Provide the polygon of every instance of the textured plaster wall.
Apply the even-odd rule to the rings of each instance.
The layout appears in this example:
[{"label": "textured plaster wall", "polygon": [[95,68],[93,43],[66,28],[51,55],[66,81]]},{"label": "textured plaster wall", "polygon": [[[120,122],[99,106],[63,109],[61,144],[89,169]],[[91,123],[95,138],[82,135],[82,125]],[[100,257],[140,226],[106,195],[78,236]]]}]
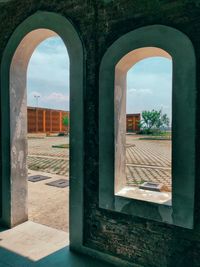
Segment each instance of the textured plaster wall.
[{"label": "textured plaster wall", "polygon": [[[48,0],[16,0],[0,4],[0,58],[10,36],[18,24],[28,16],[39,10],[53,11],[62,14],[72,21],[80,34],[85,46],[85,55],[87,63],[86,70],[85,113],[85,181],[84,191],[85,195],[84,202],[85,207],[84,230],[84,238],[86,246],[102,251],[140,265],[152,267],[200,266],[200,184],[199,180],[200,172],[198,161],[200,157],[200,143],[197,137],[197,158],[196,179],[196,199],[195,226],[194,230],[185,230],[185,229],[112,212],[105,211],[98,208],[98,79],[99,65],[102,57],[109,45],[123,34],[142,26],[154,24],[162,24],[176,28],[189,36],[195,48],[197,60],[197,73],[199,73],[200,51],[200,3],[196,0],[150,0],[117,0],[113,1],[87,0],[70,0],[66,1]],[[199,92],[200,76],[197,74],[197,136],[200,130],[200,113],[199,106],[200,99]]]},{"label": "textured plaster wall", "polygon": [[40,29],[31,32],[25,36],[19,45],[13,57],[10,69],[10,146],[11,154],[10,152],[11,160],[11,192],[12,190],[11,199],[11,225],[14,226],[28,219],[28,202],[27,195],[28,191],[27,184],[27,175],[28,177],[27,162],[28,149],[27,138],[27,101],[26,78],[28,63],[33,52],[39,43],[45,39],[57,35],[53,32],[45,29]]}]

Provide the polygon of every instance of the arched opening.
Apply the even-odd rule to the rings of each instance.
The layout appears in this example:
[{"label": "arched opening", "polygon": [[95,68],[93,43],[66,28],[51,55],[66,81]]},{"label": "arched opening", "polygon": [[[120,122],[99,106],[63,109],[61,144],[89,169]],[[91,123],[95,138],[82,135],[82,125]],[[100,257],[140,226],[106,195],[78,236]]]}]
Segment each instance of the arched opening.
[{"label": "arched opening", "polygon": [[[27,34],[20,43],[12,59],[10,71],[10,102],[12,105],[10,112],[11,126],[11,160],[12,164],[11,173],[13,187],[18,189],[18,203],[14,202],[13,205],[17,205],[16,209],[18,218],[14,217],[16,221],[20,220],[21,215],[20,210],[25,202],[27,205],[24,210],[24,219],[28,217],[35,221],[49,225],[54,225],[58,227],[59,223],[54,222],[56,218],[64,221],[63,215],[68,217],[67,223],[62,228],[61,224],[59,228],[68,230],[69,215],[63,212],[57,214],[58,210],[62,211],[62,207],[52,207],[58,202],[59,194],[61,198],[62,192],[57,192],[57,198],[51,200],[51,195],[53,192],[48,190],[47,184],[42,184],[34,190],[43,190],[40,192],[33,191],[33,185],[29,184],[30,206],[28,208],[27,194],[26,190],[28,173],[27,172],[27,151],[28,147],[27,140],[27,122],[27,72],[30,59],[38,45],[49,38],[58,36],[55,32],[45,29],[37,29]],[[49,176],[42,175],[41,169],[37,169],[41,172],[37,172],[30,176],[32,178],[37,175],[41,175],[40,177],[49,178]],[[49,212],[54,210],[53,218],[52,216],[44,211],[48,209],[49,203],[54,202],[50,208]],[[45,139],[40,146],[39,150],[39,154],[45,153],[41,149],[45,144]],[[68,211],[67,199],[63,209]],[[43,202],[47,202],[37,208],[36,203],[41,203]],[[42,199],[42,195],[46,196],[50,197]],[[53,140],[51,139],[46,141],[49,143]],[[35,204],[35,208],[31,206]],[[40,157],[40,162],[43,160]],[[66,70],[66,77],[68,76]],[[38,122],[34,121],[36,125]],[[24,194],[21,193],[23,189]],[[20,182],[20,188],[18,187]]]},{"label": "arched opening", "polygon": [[[140,28],[133,31],[129,32],[118,39],[108,48],[101,62],[99,77],[99,206],[102,208],[127,214],[176,225],[188,228],[193,228],[195,165],[195,101],[196,97],[195,72],[195,58],[194,49],[192,44],[188,37],[181,32],[173,28],[162,25],[153,25]],[[126,174],[125,170],[126,162],[125,152],[126,112],[126,72],[137,62],[149,57],[163,57],[173,62],[172,87],[172,151],[171,174],[172,188],[171,197],[161,202],[148,200],[140,197],[135,198],[127,195],[127,191],[122,192],[122,188],[126,187]]]},{"label": "arched opening", "polygon": [[70,161],[70,172],[69,176],[70,190],[70,202],[69,207],[70,219],[70,244],[74,249],[82,245],[83,197],[83,116],[83,70],[84,66],[83,57],[83,47],[79,37],[73,25],[65,18],[59,15],[48,12],[38,12],[26,20],[15,30],[8,43],[3,56],[1,68],[1,73],[2,77],[1,84],[1,97],[2,101],[1,110],[1,127],[7,130],[1,132],[2,174],[2,197],[1,206],[2,210],[1,219],[1,224],[12,227],[28,220],[27,193],[27,140],[26,136],[27,132],[27,93],[26,89],[28,64],[31,56],[37,45],[48,38],[59,36],[63,41],[68,51],[70,62],[70,86],[70,151],[69,155]]},{"label": "arched opening", "polygon": [[27,80],[26,84],[27,92],[27,138],[28,154],[27,158],[28,178],[28,219],[33,222],[45,225],[62,231],[69,232],[69,137],[69,80],[69,69],[70,65],[68,53],[65,45],[59,35],[54,36],[47,38],[38,44],[34,50],[29,61],[27,69]]},{"label": "arched opening", "polygon": [[[170,55],[162,49],[154,47],[146,47],[133,50],[127,54],[116,64],[115,71],[115,194],[132,198],[171,205],[171,124],[172,104],[171,100],[172,96],[172,59]],[[167,81],[162,80],[161,68],[165,65],[166,61],[169,63]],[[148,69],[145,67],[149,61]],[[156,67],[156,58],[158,62]],[[167,105],[167,114],[165,111]]]}]

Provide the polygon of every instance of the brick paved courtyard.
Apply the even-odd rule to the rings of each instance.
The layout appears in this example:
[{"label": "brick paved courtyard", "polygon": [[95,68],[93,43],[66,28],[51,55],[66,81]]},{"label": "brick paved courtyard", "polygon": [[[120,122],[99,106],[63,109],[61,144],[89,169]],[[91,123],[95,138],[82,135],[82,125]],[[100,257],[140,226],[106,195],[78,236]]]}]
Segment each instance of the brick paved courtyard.
[{"label": "brick paved courtyard", "polygon": [[[29,215],[29,219],[37,223],[39,223],[61,230],[68,232],[69,228],[69,187],[59,188],[46,185],[47,182],[51,182],[60,179],[68,179],[69,163],[69,149],[57,148],[52,148],[52,145],[56,145],[69,143],[69,139],[66,137],[44,137],[42,138],[28,138],[28,161],[29,175],[36,175],[38,174],[50,176],[50,179],[34,183],[32,182],[28,182],[28,187],[29,195],[28,199]],[[139,137],[135,135],[127,135],[127,147],[126,151],[127,155],[127,185],[132,185],[136,186],[145,181],[159,182],[165,185],[165,191],[170,191],[171,187],[171,171],[170,167],[171,157],[171,148],[170,141],[139,140]]]},{"label": "brick paved courtyard", "polygon": [[139,140],[138,136],[133,136],[129,135],[131,136],[127,136],[127,147],[126,151],[127,165],[126,169],[127,173],[127,185],[136,185],[140,184],[144,182],[152,182],[163,183],[165,191],[171,191],[171,141],[167,140]]},{"label": "brick paved courtyard", "polygon": [[32,138],[28,139],[28,168],[31,170],[40,171],[49,173],[53,174],[64,175],[68,178],[69,162],[69,149],[57,148],[52,148],[52,145],[57,145],[69,143],[69,138],[67,137],[45,137],[43,138]]},{"label": "brick paved courtyard", "polygon": [[[158,141],[156,140],[138,140],[142,136],[132,135],[127,135],[127,147],[126,151],[127,161],[127,165],[126,169],[127,175],[127,185],[138,185],[145,181],[163,183],[166,191],[171,191],[171,142],[167,140]],[[45,172],[53,174],[64,175],[68,178],[69,162],[69,149],[57,148],[52,148],[52,145],[56,145],[69,143],[69,138],[65,137],[45,137],[40,139],[32,138],[28,139],[28,168],[32,170]]]},{"label": "brick paved courtyard", "polygon": [[28,212],[29,220],[38,223],[67,232],[69,231],[69,187],[61,188],[46,185],[46,183],[58,180],[59,179],[68,179],[69,150],[67,149],[52,148],[52,145],[57,145],[62,144],[68,142],[68,138],[62,137],[44,137],[42,138],[28,138],[28,167],[29,176],[36,175],[40,174],[45,176],[45,175],[50,177],[50,179],[37,182],[28,182]]}]

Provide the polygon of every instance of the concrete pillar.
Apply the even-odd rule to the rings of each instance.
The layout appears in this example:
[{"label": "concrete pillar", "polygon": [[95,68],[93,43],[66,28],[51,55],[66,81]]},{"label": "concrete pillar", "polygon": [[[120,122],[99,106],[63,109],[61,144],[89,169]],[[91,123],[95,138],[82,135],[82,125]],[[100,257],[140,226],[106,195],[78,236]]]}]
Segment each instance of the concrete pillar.
[{"label": "concrete pillar", "polygon": [[52,110],[50,110],[50,134],[52,131]]},{"label": "concrete pillar", "polygon": [[43,131],[45,134],[46,130],[46,110],[43,110]]},{"label": "concrete pillar", "polygon": [[59,115],[59,123],[60,121],[59,126],[60,132],[62,132],[62,112],[60,110]]},{"label": "concrete pillar", "polygon": [[10,220],[9,224],[11,227],[28,220],[27,184],[27,174],[28,176],[27,167],[27,97],[26,82],[28,62],[34,50],[40,42],[49,37],[57,35],[54,32],[44,29],[35,30],[26,35],[16,50],[11,63],[10,72],[10,150],[11,148],[10,155],[11,159],[10,176],[11,192],[11,203]]},{"label": "concrete pillar", "polygon": [[38,133],[38,109],[36,107],[36,133]]},{"label": "concrete pillar", "polygon": [[126,163],[126,89],[126,76],[122,71],[116,67],[115,74],[115,193],[119,191],[120,189],[126,185],[126,175],[125,171]]}]

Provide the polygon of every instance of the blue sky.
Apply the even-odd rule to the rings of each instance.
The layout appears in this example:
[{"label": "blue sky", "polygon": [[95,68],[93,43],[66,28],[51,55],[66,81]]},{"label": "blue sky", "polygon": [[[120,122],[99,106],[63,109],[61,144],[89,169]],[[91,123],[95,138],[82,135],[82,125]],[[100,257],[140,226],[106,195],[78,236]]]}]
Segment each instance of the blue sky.
[{"label": "blue sky", "polygon": [[46,40],[41,43],[35,50],[31,58],[28,66],[27,79],[27,100],[29,106],[36,106],[36,100],[33,95],[39,95],[38,105],[42,107],[53,108],[58,109],[69,110],[69,59],[67,51],[65,46],[62,40],[58,37],[54,37]]},{"label": "blue sky", "polygon": [[154,109],[158,110],[162,109],[162,113],[167,113],[171,120],[172,81],[172,61],[166,58],[160,57],[153,57],[142,60],[136,64],[128,71],[127,78],[127,113],[140,113],[144,110],[150,110]]},{"label": "blue sky", "polygon": [[[69,110],[69,58],[64,44],[59,37],[53,37],[44,41],[37,47],[32,56],[29,63],[27,77],[27,98],[29,106],[36,106],[36,102],[35,95],[39,95],[38,105],[41,107]],[[170,118],[171,118],[172,70],[172,62],[168,59],[160,57],[156,57],[143,60],[134,65],[134,67],[130,69],[127,75],[127,113],[141,113],[143,110],[162,109],[163,113],[167,113]]]}]

